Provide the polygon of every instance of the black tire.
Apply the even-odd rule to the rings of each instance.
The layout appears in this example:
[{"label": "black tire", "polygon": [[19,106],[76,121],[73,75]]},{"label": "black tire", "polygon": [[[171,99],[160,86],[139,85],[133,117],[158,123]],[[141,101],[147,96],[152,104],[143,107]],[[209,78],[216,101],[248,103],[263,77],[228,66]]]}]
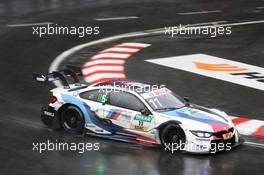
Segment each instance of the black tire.
[{"label": "black tire", "polygon": [[62,111],[61,116],[61,122],[63,129],[69,133],[74,134],[81,134],[83,132],[84,128],[84,118],[83,114],[79,108],[74,106],[68,106]]},{"label": "black tire", "polygon": [[160,133],[160,138],[162,145],[162,146],[166,148],[169,144],[171,147],[174,143],[174,150],[180,150],[180,148],[183,149],[186,141],[185,133],[184,132],[181,128],[181,127],[175,124],[169,124],[162,129]]}]

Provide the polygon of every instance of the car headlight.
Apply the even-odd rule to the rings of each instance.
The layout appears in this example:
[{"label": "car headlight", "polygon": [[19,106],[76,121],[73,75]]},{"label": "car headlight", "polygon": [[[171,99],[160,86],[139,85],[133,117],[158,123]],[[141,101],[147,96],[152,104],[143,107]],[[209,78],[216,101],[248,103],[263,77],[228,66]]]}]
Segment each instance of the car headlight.
[{"label": "car headlight", "polygon": [[198,137],[204,138],[208,138],[212,136],[212,133],[211,132],[197,131],[190,131],[191,133]]}]

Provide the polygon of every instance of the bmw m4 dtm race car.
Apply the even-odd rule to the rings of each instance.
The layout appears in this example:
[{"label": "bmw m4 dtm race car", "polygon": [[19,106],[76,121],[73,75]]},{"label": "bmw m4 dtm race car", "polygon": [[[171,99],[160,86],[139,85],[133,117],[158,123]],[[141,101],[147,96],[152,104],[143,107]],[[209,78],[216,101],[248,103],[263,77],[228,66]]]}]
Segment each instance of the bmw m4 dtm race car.
[{"label": "bmw m4 dtm race car", "polygon": [[[33,78],[39,82],[46,83],[58,80],[64,85],[51,90],[52,94],[49,105],[41,109],[41,118],[45,125],[55,129],[62,128],[69,133],[78,134],[84,133],[90,135],[122,141],[142,144],[147,145],[162,146],[167,150],[181,150],[196,153],[210,153],[223,150],[229,150],[233,147],[243,142],[231,119],[225,112],[215,109],[211,109],[190,103],[188,99],[179,96],[164,86],[137,81],[123,80],[116,80],[90,85],[81,84],[78,78],[81,74],[81,71],[75,67],[69,66],[64,70],[51,73],[46,75],[44,74],[33,73]],[[69,78],[74,80],[70,83]]]}]

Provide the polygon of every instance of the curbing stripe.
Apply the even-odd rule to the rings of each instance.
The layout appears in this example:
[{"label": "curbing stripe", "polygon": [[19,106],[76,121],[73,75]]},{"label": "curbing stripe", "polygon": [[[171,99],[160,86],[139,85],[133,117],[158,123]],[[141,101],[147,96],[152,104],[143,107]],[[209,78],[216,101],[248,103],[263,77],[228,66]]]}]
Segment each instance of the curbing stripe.
[{"label": "curbing stripe", "polygon": [[[114,80],[121,80],[126,79],[126,77],[124,71],[124,67],[126,59],[135,53],[146,47],[150,46],[149,44],[137,43],[125,43],[106,49],[100,52],[89,59],[87,60],[82,69],[82,72],[84,76],[85,81],[89,84],[93,84],[100,83],[105,81]],[[105,69],[106,65],[109,68]]]},{"label": "curbing stripe", "polygon": [[[244,135],[253,136],[259,136],[264,137],[264,121],[260,120],[256,120],[247,118],[242,118],[238,117],[234,119],[231,120],[233,120],[237,130],[238,130],[240,134]],[[240,122],[237,122],[238,121]]]},{"label": "curbing stripe", "polygon": [[253,133],[253,135],[258,136],[264,136],[264,125],[260,127],[259,127],[256,132]]}]

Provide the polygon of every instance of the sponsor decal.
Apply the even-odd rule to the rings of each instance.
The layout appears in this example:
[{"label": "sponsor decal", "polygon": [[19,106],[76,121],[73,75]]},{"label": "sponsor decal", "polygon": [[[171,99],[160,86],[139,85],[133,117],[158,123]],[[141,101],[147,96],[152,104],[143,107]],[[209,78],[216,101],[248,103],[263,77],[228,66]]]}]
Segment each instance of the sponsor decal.
[{"label": "sponsor decal", "polygon": [[136,125],[131,125],[131,129],[139,130],[143,131],[147,131],[147,128],[144,128],[143,123],[142,124]]},{"label": "sponsor decal", "polygon": [[113,108],[113,109],[110,110],[106,117],[107,118],[115,120],[118,120],[120,116],[121,116],[123,111],[118,109]]},{"label": "sponsor decal", "polygon": [[153,118],[154,117],[150,115],[148,116],[143,115],[139,114],[136,114],[134,118],[134,120],[136,120],[146,122],[151,122]]},{"label": "sponsor decal", "polygon": [[248,69],[237,66],[232,65],[228,64],[210,64],[198,62],[193,61],[193,62],[196,66],[196,67],[200,69],[213,71],[228,72],[239,72],[248,70]]},{"label": "sponsor decal", "polygon": [[152,92],[149,92],[141,94],[141,95],[144,99],[148,99],[154,97],[161,96],[167,94],[171,92],[170,90],[164,87],[163,88],[151,91]]},{"label": "sponsor decal", "polygon": [[54,113],[46,111],[44,111],[44,114],[51,117],[54,117],[56,115]]},{"label": "sponsor decal", "polygon": [[106,102],[108,97],[107,94],[99,94],[98,97],[98,101],[102,103],[105,103]]},{"label": "sponsor decal", "polygon": [[187,107],[174,111],[170,111],[162,112],[162,114],[188,119],[200,122],[205,123],[211,126],[213,131],[217,132],[222,130],[226,130],[230,127],[229,126],[221,117],[208,113],[194,109],[188,109],[188,107]]},{"label": "sponsor decal", "polygon": [[40,77],[36,77],[36,80],[41,82],[45,82],[46,80],[46,76],[42,75]]},{"label": "sponsor decal", "polygon": [[191,55],[178,56],[163,58],[147,60],[149,62],[161,65],[172,68],[178,69],[213,78],[245,86],[261,90],[264,90],[264,68],[243,63],[229,60],[217,57],[204,54],[195,54]]},{"label": "sponsor decal", "polygon": [[198,112],[198,110],[193,108],[183,108],[178,111],[185,113],[189,115],[193,115],[193,114]]},{"label": "sponsor decal", "polygon": [[100,129],[96,129],[93,131],[98,132],[104,132],[104,130]]},{"label": "sponsor decal", "polygon": [[149,115],[150,116],[145,116],[140,114],[136,114],[133,121],[132,122],[131,126],[129,127],[132,129],[143,131],[146,131],[144,132],[148,131],[151,124],[151,122],[153,118],[153,116]]},{"label": "sponsor decal", "polygon": [[97,127],[93,124],[85,124],[85,127],[88,128],[95,128]]},{"label": "sponsor decal", "polygon": [[228,132],[228,133],[222,135],[224,140],[227,140],[232,138],[233,137],[233,133],[232,132]]},{"label": "sponsor decal", "polygon": [[130,123],[131,119],[131,116],[127,114],[125,114],[120,117],[120,122],[126,123]]},{"label": "sponsor decal", "polygon": [[121,124],[124,125],[129,126],[131,122],[131,117],[132,113],[127,111],[122,110],[114,108],[110,110],[107,115],[106,118],[116,121],[123,123]]}]

